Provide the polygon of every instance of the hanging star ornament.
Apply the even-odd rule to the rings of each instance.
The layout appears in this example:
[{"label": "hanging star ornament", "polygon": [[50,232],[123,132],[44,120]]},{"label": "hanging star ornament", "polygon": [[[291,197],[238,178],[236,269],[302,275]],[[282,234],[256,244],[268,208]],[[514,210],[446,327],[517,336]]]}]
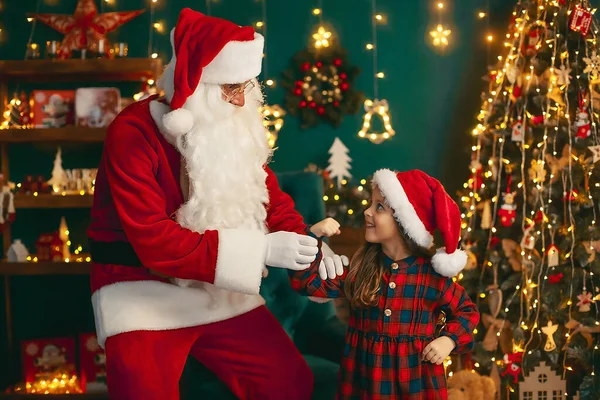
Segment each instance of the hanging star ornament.
[{"label": "hanging star ornament", "polygon": [[61,44],[59,58],[66,59],[70,57],[73,50],[80,50],[85,49],[91,51],[97,51],[100,39],[104,41],[104,49],[108,55],[109,44],[106,38],[106,33],[110,32],[144,12],[143,10],[120,12],[113,12],[98,14],[94,0],[78,0],[75,11],[73,15],[46,14],[32,13],[27,14],[28,18],[33,18],[51,27],[61,33],[65,35]]},{"label": "hanging star ornament", "polygon": [[[370,100],[366,100],[364,103],[365,114],[363,118],[363,125],[358,134],[360,138],[368,138],[373,144],[380,144],[385,140],[391,138],[395,133],[390,121],[389,113],[389,106],[387,100],[379,100],[375,99],[374,101]],[[382,118],[385,132],[377,133],[370,131],[373,114],[377,114]]]}]

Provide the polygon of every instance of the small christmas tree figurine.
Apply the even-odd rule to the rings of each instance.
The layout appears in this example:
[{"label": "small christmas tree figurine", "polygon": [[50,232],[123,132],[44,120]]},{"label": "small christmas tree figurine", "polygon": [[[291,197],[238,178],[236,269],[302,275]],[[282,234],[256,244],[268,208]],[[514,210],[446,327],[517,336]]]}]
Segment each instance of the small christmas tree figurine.
[{"label": "small christmas tree figurine", "polygon": [[60,223],[59,230],[59,236],[63,243],[62,249],[63,261],[71,258],[70,248],[69,231],[66,222],[65,217],[63,216]]},{"label": "small christmas tree figurine", "polygon": [[25,92],[23,90],[20,95],[20,103],[18,108],[19,116],[19,123],[20,127],[25,128],[29,128],[32,120],[31,116],[31,106],[28,98]]},{"label": "small christmas tree figurine", "polygon": [[340,139],[336,137],[329,151],[330,156],[329,160],[329,164],[326,169],[329,173],[330,178],[337,179],[337,185],[340,189],[344,180],[352,177],[350,171],[351,167],[349,163],[353,160],[348,156],[349,149],[344,145]]},{"label": "small christmas tree figurine", "polygon": [[21,113],[22,103],[16,92],[13,97],[9,102],[5,103],[4,108],[5,109],[3,117],[2,128],[6,129],[11,128],[18,128],[22,126],[21,117]]},{"label": "small christmas tree figurine", "polygon": [[52,187],[54,193],[60,193],[66,187],[67,183],[67,178],[66,173],[62,166],[61,148],[59,146],[54,163],[54,167],[52,171],[52,177],[48,182]]}]

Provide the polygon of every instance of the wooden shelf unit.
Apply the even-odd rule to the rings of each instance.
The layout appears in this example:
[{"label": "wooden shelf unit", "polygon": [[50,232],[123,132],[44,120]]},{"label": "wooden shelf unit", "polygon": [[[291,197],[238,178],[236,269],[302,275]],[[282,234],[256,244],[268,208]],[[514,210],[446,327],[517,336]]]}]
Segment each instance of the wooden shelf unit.
[{"label": "wooden shelf unit", "polygon": [[[54,60],[30,60],[0,61],[0,115],[4,115],[5,105],[10,99],[9,85],[13,86],[23,83],[46,82],[57,83],[66,82],[77,83],[97,82],[104,86],[103,82],[141,82],[151,79],[156,80],[163,70],[161,59],[143,58],[122,58],[124,59]],[[34,129],[10,129],[0,130],[0,169],[6,182],[10,179],[9,168],[9,145],[21,143],[61,142],[76,143],[103,143],[107,130],[69,126],[62,128]],[[13,325],[10,284],[11,277],[18,275],[82,275],[89,274],[89,263],[10,263],[2,262],[0,266],[0,276],[4,276],[4,292],[8,354],[3,359],[12,364],[16,358],[16,350]],[[15,208],[85,208],[92,206],[92,196],[86,195],[57,196],[41,195],[35,196],[15,195]],[[86,394],[82,395],[44,395],[44,398],[60,400],[85,399],[104,400],[109,398],[104,394]],[[0,394],[0,399],[10,399],[14,400],[40,398],[40,395],[14,394]],[[12,243],[10,225],[2,232],[5,252]],[[9,370],[8,381],[18,381],[18,371]]]},{"label": "wooden shelf unit", "polygon": [[88,81],[101,82],[120,82],[127,81],[134,82],[158,77],[162,72],[162,63],[160,59],[144,58],[123,58],[119,59],[85,59],[51,60],[47,59],[29,60],[16,60],[0,61],[0,81],[37,82],[83,82]]},{"label": "wooden shelf unit", "polygon": [[8,262],[4,261],[0,263],[0,276],[18,276],[41,275],[89,275],[90,271],[90,262],[15,262]]},{"label": "wooden shelf unit", "polygon": [[106,128],[92,128],[71,126],[60,128],[40,128],[18,129],[0,129],[0,144],[9,143],[23,143],[46,142],[59,142],[82,143],[103,143],[106,135]]},{"label": "wooden shelf unit", "polygon": [[93,195],[88,194],[82,195],[70,195],[40,194],[36,196],[32,195],[18,194],[14,194],[14,204],[16,209],[26,209],[67,208],[91,208],[93,201]]},{"label": "wooden shelf unit", "polygon": [[8,393],[0,393],[0,400],[35,400],[40,398],[50,400],[109,400],[108,394],[102,393],[71,394],[57,395],[50,395],[30,394]]}]

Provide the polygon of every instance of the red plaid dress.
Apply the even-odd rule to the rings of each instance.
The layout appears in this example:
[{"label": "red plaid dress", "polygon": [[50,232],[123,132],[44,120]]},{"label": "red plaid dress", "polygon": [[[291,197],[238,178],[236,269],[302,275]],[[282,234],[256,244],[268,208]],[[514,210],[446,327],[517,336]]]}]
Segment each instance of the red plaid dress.
[{"label": "red plaid dress", "polygon": [[[440,311],[444,311],[446,315],[446,324],[440,333],[451,338],[457,345],[453,352],[459,353],[471,351],[474,345],[472,333],[479,321],[479,314],[463,288],[451,279],[443,277],[434,271],[429,260],[411,257],[395,262],[385,256],[383,262],[385,268],[378,305],[370,308],[353,309],[346,338],[346,342],[339,377],[338,399],[401,400],[414,400],[447,399],[447,393],[444,366],[422,361],[422,349],[435,338],[435,330]],[[293,288],[304,295],[329,298],[343,297],[343,276],[332,280],[321,280],[315,268],[290,274]]]}]

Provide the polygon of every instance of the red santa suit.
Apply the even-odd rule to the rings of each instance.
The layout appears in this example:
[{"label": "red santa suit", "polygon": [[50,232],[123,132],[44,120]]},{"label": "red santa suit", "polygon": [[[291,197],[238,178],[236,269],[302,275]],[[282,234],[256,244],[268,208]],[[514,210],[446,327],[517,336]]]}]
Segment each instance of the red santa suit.
[{"label": "red santa suit", "polygon": [[[189,123],[186,100],[200,83],[244,82],[260,73],[263,39],[249,27],[242,27],[186,9],[182,11],[172,39],[175,57],[174,90],[169,105],[157,101],[157,96],[133,104],[121,112],[109,127],[96,181],[94,204],[91,212],[92,222],[88,232],[92,254],[91,282],[92,300],[99,343],[107,352],[107,381],[111,399],[178,400],[178,382],[188,355],[194,356],[217,374],[240,399],[309,399],[312,388],[312,376],[306,364],[275,318],[267,311],[259,291],[265,260],[265,233],[280,231],[304,233],[306,227],[288,195],[282,192],[272,171],[264,166],[264,180],[251,184],[247,190],[264,191],[264,203],[250,211],[260,222],[230,227],[197,231],[182,226],[180,210],[188,199],[188,188],[196,188],[195,202],[203,199],[197,185],[188,186],[186,168],[177,144],[181,126]],[[231,187],[231,193],[246,189]],[[208,50],[202,45],[211,42]]]}]

